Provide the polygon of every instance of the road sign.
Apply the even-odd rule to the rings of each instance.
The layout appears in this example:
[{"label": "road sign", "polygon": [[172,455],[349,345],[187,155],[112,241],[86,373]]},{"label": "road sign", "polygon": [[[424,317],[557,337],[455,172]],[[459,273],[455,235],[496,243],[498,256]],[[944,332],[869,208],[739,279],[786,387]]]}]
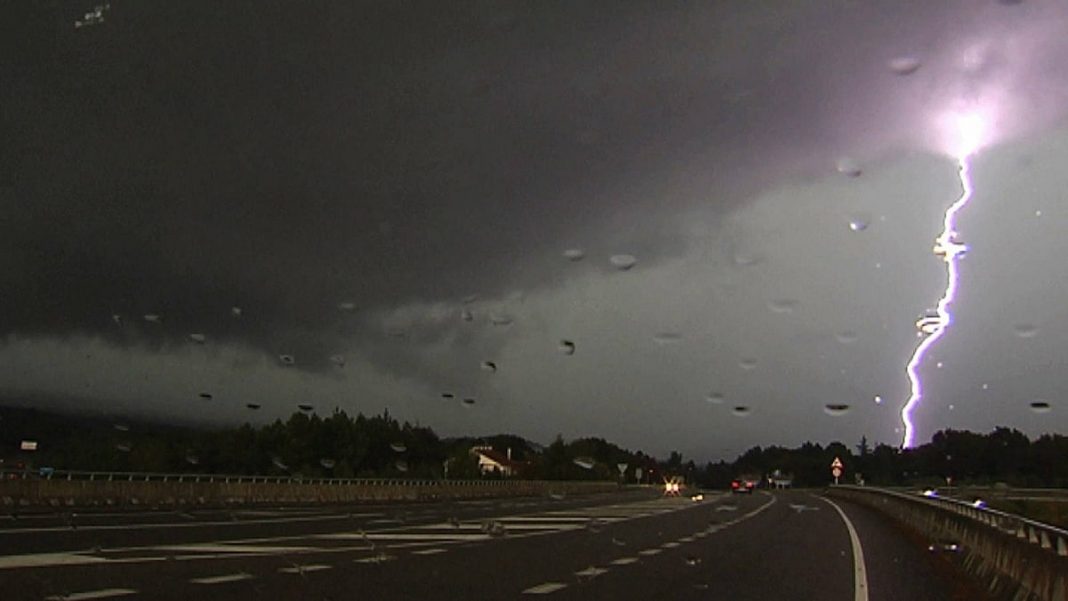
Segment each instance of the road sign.
[{"label": "road sign", "polygon": [[628,467],[628,463],[617,463],[617,469],[622,477],[625,473]]},{"label": "road sign", "polygon": [[25,451],[36,451],[39,444],[35,441],[23,440],[20,444],[20,450]]},{"label": "road sign", "polygon": [[836,479],[836,480],[842,475],[842,471],[841,469],[836,467],[837,468],[832,468],[832,474]]},{"label": "road sign", "polygon": [[638,467],[639,468],[635,468],[635,477],[639,484],[640,483],[643,475],[643,471],[642,468]]},{"label": "road sign", "polygon": [[832,468],[835,468],[842,469],[844,466],[840,459],[837,457],[835,457],[831,465]]},{"label": "road sign", "polygon": [[843,471],[844,465],[838,457],[835,457],[831,465],[831,472],[834,479],[836,486],[839,482],[839,479]]}]

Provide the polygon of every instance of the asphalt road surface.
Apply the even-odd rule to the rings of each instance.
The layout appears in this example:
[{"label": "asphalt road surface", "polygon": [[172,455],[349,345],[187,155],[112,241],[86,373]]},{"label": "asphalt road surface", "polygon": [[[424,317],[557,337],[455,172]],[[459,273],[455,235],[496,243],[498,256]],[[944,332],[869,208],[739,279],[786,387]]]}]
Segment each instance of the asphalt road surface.
[{"label": "asphalt road surface", "polygon": [[928,542],[908,535],[870,509],[818,496],[819,491],[782,491],[740,495],[707,492],[702,502],[644,492],[571,498],[513,499],[418,504],[232,511],[59,514],[0,518],[0,599],[287,599],[330,600],[365,599],[518,599],[544,597],[588,601],[598,599],[787,599],[833,601],[968,599],[950,557],[928,550]]}]

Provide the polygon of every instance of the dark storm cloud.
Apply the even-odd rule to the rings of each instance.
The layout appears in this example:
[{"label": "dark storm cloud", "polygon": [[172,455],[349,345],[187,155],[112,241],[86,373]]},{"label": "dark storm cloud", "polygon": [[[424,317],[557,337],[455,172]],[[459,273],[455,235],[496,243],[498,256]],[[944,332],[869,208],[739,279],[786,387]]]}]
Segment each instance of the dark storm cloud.
[{"label": "dark storm cloud", "polygon": [[[847,397],[900,396],[900,360],[913,332],[897,330],[935,295],[941,274],[927,251],[929,233],[954,188],[946,164],[899,166],[902,151],[947,152],[933,120],[951,99],[1000,104],[999,135],[1010,138],[1058,121],[1066,96],[1062,16],[1049,3],[826,2],[718,3],[666,6],[632,2],[446,3],[173,3],[161,6],[116,2],[98,27],[74,28],[80,9],[33,4],[15,13],[27,32],[4,68],[13,83],[0,90],[4,138],[0,184],[0,332],[15,334],[0,389],[116,399],[151,413],[172,414],[205,373],[231,398],[267,398],[279,412],[304,393],[378,410],[379,400],[454,431],[531,427],[582,434],[622,411],[617,433],[636,445],[679,424],[684,441],[700,451],[700,421],[676,404],[720,389],[754,406],[748,421],[781,438],[802,413],[820,420],[810,431],[834,435],[819,408]],[[832,340],[825,362],[792,359],[846,328],[859,334],[851,353],[886,371],[852,365],[849,378],[827,364],[843,360]],[[851,289],[883,261],[897,288],[871,298]],[[478,409],[458,414],[421,402],[445,391],[479,396]],[[760,356],[756,375],[769,366],[790,367],[789,377],[734,381],[742,356]],[[860,162],[861,181],[846,193],[834,163],[843,155]],[[855,218],[866,222],[879,253],[837,229]],[[863,418],[865,427],[891,438],[894,406]],[[905,308],[896,290],[911,286],[917,264],[931,280]],[[812,268],[837,246],[852,251],[831,273]],[[646,345],[691,357],[649,363]],[[608,258],[624,252],[639,259],[631,270],[619,273]],[[889,62],[905,56],[919,64],[908,76],[895,73]],[[869,326],[877,321],[896,337],[880,346]],[[665,413],[646,401],[664,395],[671,420],[647,427]],[[555,350],[562,338],[577,342],[573,358]],[[117,372],[86,392],[104,364]],[[908,196],[888,173],[915,179]],[[887,217],[906,234],[888,235],[878,217]],[[658,346],[655,337],[678,333],[681,342]],[[582,248],[584,259],[569,262],[562,252]],[[477,369],[487,359],[499,364],[496,374]],[[189,333],[204,333],[203,348],[188,340]],[[277,365],[282,354],[294,356],[292,368]],[[745,432],[721,445],[744,445]]]}]

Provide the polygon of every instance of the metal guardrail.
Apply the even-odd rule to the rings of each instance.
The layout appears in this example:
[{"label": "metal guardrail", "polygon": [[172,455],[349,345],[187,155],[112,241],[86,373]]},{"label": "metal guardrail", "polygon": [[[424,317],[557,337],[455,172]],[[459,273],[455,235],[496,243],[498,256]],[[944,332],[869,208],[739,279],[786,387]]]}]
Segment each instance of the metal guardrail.
[{"label": "metal guardrail", "polygon": [[911,494],[884,489],[847,485],[842,485],[834,487],[864,493],[890,496],[910,502],[932,506],[964,517],[1027,542],[1062,557],[1068,557],[1068,530],[1021,516],[956,499],[937,496],[926,496],[922,492]]},{"label": "metal guardrail", "polygon": [[517,482],[528,483],[537,481],[519,480],[453,480],[386,478],[312,478],[293,475],[247,475],[168,473],[128,472],[103,472],[68,470],[22,470],[0,469],[0,480],[21,479],[84,481],[174,482],[247,483],[385,486],[469,486],[488,487],[513,485]]}]

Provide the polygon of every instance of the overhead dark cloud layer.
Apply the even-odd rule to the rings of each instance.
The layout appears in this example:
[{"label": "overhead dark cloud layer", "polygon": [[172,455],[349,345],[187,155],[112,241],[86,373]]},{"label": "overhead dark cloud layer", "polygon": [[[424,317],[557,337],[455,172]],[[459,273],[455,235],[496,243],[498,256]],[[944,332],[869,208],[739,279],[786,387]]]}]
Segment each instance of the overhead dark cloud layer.
[{"label": "overhead dark cloud layer", "polygon": [[[211,386],[225,402],[195,409],[205,419],[242,419],[245,400],[264,399],[264,414],[279,415],[303,397],[366,412],[388,407],[448,432],[512,430],[532,436],[601,434],[655,450],[677,446],[708,457],[755,443],[868,436],[893,442],[916,315],[937,300],[945,273],[929,251],[944,209],[957,195],[952,114],[980,114],[986,125],[973,169],[981,186],[960,225],[971,245],[958,321],[940,348],[960,370],[936,376],[923,432],[942,425],[1068,427],[1060,404],[1038,424],[1017,409],[1026,396],[1061,396],[1049,361],[1019,353],[1016,365],[990,365],[974,350],[1004,348],[994,333],[1006,303],[1029,306],[1017,321],[1043,325],[1027,342],[1050,358],[1065,347],[1056,333],[1051,266],[1058,250],[1060,154],[1068,95],[1068,14],[1054,1],[1005,5],[995,2],[729,3],[606,6],[600,2],[287,4],[235,3],[109,4],[98,23],[75,25],[94,5],[24,3],[11,13],[25,26],[4,68],[0,196],[0,329],[7,337],[0,386],[12,399],[49,398],[101,410],[182,416],[199,389]],[[961,400],[984,379],[1000,378],[1009,389],[980,409]],[[995,240],[1027,239],[1035,250],[994,252]],[[443,391],[478,396],[475,406],[442,403]],[[1006,216],[1024,206],[1046,229]],[[638,258],[625,272],[608,259],[618,253]],[[839,417],[823,411],[828,402],[856,408]],[[574,356],[559,352],[562,338],[576,343]]]}]

